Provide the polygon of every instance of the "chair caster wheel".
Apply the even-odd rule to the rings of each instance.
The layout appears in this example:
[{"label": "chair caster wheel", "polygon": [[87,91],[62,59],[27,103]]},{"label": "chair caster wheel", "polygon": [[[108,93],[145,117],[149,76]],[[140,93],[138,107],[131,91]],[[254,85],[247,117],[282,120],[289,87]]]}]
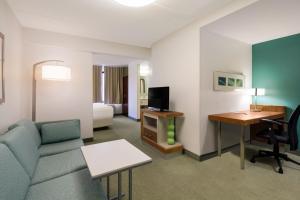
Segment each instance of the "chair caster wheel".
[{"label": "chair caster wheel", "polygon": [[279,168],[278,173],[283,174],[283,169],[281,168]]},{"label": "chair caster wheel", "polygon": [[250,161],[250,162],[255,163],[256,162],[255,158],[252,158]]}]

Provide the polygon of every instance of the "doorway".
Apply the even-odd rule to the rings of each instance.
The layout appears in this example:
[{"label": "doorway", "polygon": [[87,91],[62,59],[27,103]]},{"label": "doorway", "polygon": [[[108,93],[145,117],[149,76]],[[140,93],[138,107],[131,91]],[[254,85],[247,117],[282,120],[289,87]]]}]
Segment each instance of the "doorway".
[{"label": "doorway", "polygon": [[128,76],[129,75],[123,77],[123,98],[122,111],[123,115],[128,116]]}]

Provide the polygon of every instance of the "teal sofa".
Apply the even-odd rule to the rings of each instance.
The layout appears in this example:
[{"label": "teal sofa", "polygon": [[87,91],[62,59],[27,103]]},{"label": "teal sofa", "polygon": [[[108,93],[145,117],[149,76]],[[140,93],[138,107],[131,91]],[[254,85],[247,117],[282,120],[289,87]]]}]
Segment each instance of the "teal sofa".
[{"label": "teal sofa", "polygon": [[8,132],[0,136],[0,200],[106,200],[105,193],[103,192],[100,180],[92,180],[88,170],[80,148],[83,144],[80,134],[80,120],[72,120],[51,122],[35,123],[29,120],[22,120],[11,126]]}]

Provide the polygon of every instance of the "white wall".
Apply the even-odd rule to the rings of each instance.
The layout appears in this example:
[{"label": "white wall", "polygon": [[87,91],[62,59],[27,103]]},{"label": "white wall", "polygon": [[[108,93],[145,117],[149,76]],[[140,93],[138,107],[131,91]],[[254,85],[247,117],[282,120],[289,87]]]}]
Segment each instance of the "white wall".
[{"label": "white wall", "polygon": [[[149,61],[141,60],[137,60],[132,62],[131,62],[128,69],[129,75],[128,74],[129,80],[129,112],[128,114],[131,118],[139,120],[140,118],[140,97],[141,99],[140,90],[140,77],[141,79],[140,72],[140,66],[143,65],[149,66],[150,65]],[[150,76],[152,75],[150,74],[147,76],[142,77],[145,79],[146,83],[146,89],[147,91],[149,75]]]},{"label": "white wall", "polygon": [[184,148],[198,155],[200,155],[200,105],[200,28],[216,20],[247,6],[256,1],[257,0],[242,0],[230,5],[204,18],[198,20],[186,27],[170,35],[154,44],[152,48],[152,55],[151,59],[152,71],[152,75],[150,78],[150,86],[170,86],[170,93],[171,109],[178,111],[184,112],[185,115],[184,120],[179,123],[180,129],[177,128],[178,140],[183,143]]},{"label": "white wall", "polygon": [[139,108],[138,110],[139,104],[138,98],[139,84],[139,66],[140,62],[136,61],[130,63],[128,69],[128,79],[129,77],[128,84],[128,113],[129,117],[136,119],[139,119]]},{"label": "white wall", "polygon": [[184,32],[182,31],[160,42],[153,46],[151,63],[152,67],[152,75],[149,79],[149,87],[155,87],[170,86],[170,110],[172,110],[184,113],[184,121],[181,120],[177,125],[177,140],[184,144],[184,148],[194,153],[199,155],[200,148],[199,141],[199,77],[200,71],[199,73],[198,55],[194,54],[194,52],[198,52],[199,44],[199,38],[195,36],[200,33],[189,26]]},{"label": "white wall", "polygon": [[105,54],[93,54],[93,64],[100,65],[110,65],[108,66],[117,65],[115,66],[122,65],[127,65],[132,62],[136,60],[136,58],[122,56],[118,56]]},{"label": "white wall", "polygon": [[50,46],[59,46],[75,50],[83,51],[92,53],[101,54],[117,55],[141,59],[148,59],[151,52],[149,48],[137,47],[138,46],[125,45],[117,43],[104,41],[76,36],[69,35],[51,32],[33,29],[25,28],[24,31],[24,36],[25,40],[33,43],[49,45]]},{"label": "white wall", "polygon": [[[37,80],[37,121],[45,121],[71,119],[81,119],[81,130],[83,138],[88,138],[93,136],[92,123],[92,64],[92,54],[85,52],[75,51],[63,48],[29,43],[25,43],[24,50],[24,65],[28,71],[30,71],[34,63],[45,60],[56,59],[65,61],[65,65],[71,68],[71,72],[72,78],[70,82],[49,81]],[[31,87],[27,92],[31,95]],[[32,102],[30,98],[28,102]],[[30,110],[31,106],[29,106]]]},{"label": "white wall", "polygon": [[[215,124],[207,119],[209,114],[228,112],[232,112],[242,110],[248,110],[251,102],[251,97],[242,92],[230,91],[231,92],[213,91],[213,72],[218,71],[240,73],[244,74],[246,78],[245,83],[246,88],[251,88],[252,84],[252,46],[248,44],[222,36],[204,29],[200,33],[200,62],[200,111],[200,155],[210,153],[216,150],[217,145],[216,140]],[[239,143],[240,127],[233,125],[224,125],[222,127],[222,148]]]},{"label": "white wall", "polygon": [[[150,54],[150,50],[146,48],[137,47],[79,37],[25,28],[24,31],[24,61],[27,72],[27,83],[31,84],[32,70],[32,65],[37,62],[50,59],[54,59],[63,60],[68,66],[72,68],[72,82],[60,82],[38,81],[37,106],[37,121],[43,121],[76,118],[81,119],[82,133],[83,138],[93,137],[92,122],[92,67],[95,59],[93,55],[97,54],[118,55],[134,58],[149,58]],[[31,113],[31,85],[26,90],[27,100],[26,98],[27,108],[27,113]]]},{"label": "white wall", "polygon": [[25,104],[23,100],[22,90],[26,85],[23,78],[22,59],[22,29],[20,25],[5,1],[4,0],[0,0],[0,30],[5,36],[5,61],[4,65],[5,87],[5,91],[6,99],[5,103],[0,105],[0,133],[5,131],[7,127],[21,118],[26,117],[25,110]]}]

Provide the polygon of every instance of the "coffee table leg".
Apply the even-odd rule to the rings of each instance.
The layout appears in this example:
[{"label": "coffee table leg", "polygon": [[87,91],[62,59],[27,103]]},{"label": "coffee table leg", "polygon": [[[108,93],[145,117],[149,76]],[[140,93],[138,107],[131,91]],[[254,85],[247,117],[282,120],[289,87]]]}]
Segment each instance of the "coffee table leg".
[{"label": "coffee table leg", "polygon": [[121,172],[118,172],[118,195],[111,197],[110,196],[110,178],[111,177],[107,176],[107,199],[110,200],[121,200],[125,195],[126,194],[122,193],[122,181]]},{"label": "coffee table leg", "polygon": [[132,169],[129,169],[129,178],[128,176],[129,180],[129,200],[132,200]]},{"label": "coffee table leg", "polygon": [[118,200],[121,200],[122,198],[122,176],[121,172],[118,172]]},{"label": "coffee table leg", "polygon": [[107,177],[107,199],[109,200],[110,198],[110,179],[108,175]]}]

